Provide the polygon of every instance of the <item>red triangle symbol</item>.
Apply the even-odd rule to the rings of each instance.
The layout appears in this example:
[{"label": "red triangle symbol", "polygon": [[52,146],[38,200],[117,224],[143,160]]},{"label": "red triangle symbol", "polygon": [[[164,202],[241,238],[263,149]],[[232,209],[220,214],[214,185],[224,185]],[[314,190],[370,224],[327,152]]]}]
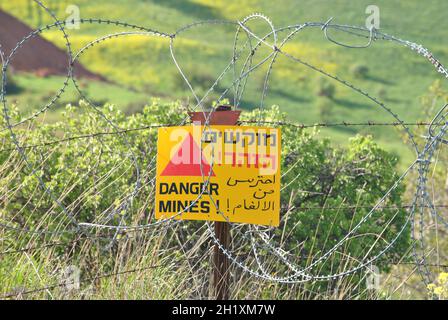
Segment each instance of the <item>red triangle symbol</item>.
[{"label": "red triangle symbol", "polygon": [[[201,156],[201,150],[194,140],[191,134],[189,133],[178,150],[163,171],[161,175],[162,176],[215,176],[213,171],[203,155]],[[202,172],[201,170],[201,166],[200,162],[202,157]],[[187,155],[182,153],[187,150]],[[173,158],[177,158],[174,163]]]}]

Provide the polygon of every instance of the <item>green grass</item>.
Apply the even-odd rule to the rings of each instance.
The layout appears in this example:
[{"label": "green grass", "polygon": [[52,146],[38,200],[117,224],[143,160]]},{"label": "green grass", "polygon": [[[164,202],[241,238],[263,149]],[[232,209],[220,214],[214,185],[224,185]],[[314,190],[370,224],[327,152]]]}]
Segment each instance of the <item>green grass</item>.
[{"label": "green grass", "polygon": [[[332,72],[376,96],[381,92],[386,95],[384,102],[405,121],[430,120],[422,118],[419,99],[434,80],[441,78],[429,63],[408,50],[390,43],[376,42],[370,49],[347,49],[330,44],[319,29],[310,29],[299,34],[284,50],[294,55]],[[271,1],[253,0],[245,2],[200,0],[188,1],[160,0],[96,1],[78,0],[82,18],[115,19],[146,26],[169,33],[186,24],[197,20],[214,19],[240,19],[253,12],[260,12],[269,16],[277,27],[310,21],[325,21],[330,17],[334,17],[334,22],[362,26],[367,16],[365,9],[371,1],[323,1],[309,0],[298,2],[290,0],[278,1],[274,6]],[[87,84],[89,93],[95,101],[116,103],[125,109],[138,110],[138,105],[152,96],[160,96],[170,99],[185,99],[189,94],[169,56],[168,40],[154,37],[126,36],[89,49],[80,60],[90,69],[105,76],[115,83],[138,89],[142,94],[114,86],[94,83]],[[377,1],[381,16],[381,31],[421,43],[433,51],[443,63],[448,57],[442,42],[445,38],[443,13],[448,9],[448,2],[440,0],[432,1],[430,5],[425,2],[415,0],[403,2]],[[176,53],[182,66],[192,78],[202,94],[231,59],[234,27],[209,26],[198,28],[181,35],[176,41]],[[272,75],[270,91],[265,104],[269,105],[276,104],[289,113],[292,121],[308,123],[321,122],[318,109],[315,88],[318,74],[281,56],[278,61]],[[336,83],[336,94],[332,101],[333,111],[329,122],[363,122],[367,121],[386,122],[396,121],[390,115],[367,99]],[[399,154],[407,164],[414,156],[402,143],[400,135],[395,129],[385,128],[366,129],[361,127],[354,130],[347,128],[336,128],[322,132],[341,145],[356,132],[372,133],[386,148]],[[79,49],[97,37],[124,29],[101,25],[82,25],[81,29],[69,31],[74,48]],[[29,76],[19,76],[18,82],[28,88],[22,95],[26,101],[38,96],[38,100],[44,100],[57,84],[55,79],[36,80]],[[251,109],[258,107],[264,68],[252,75],[242,103],[242,108]],[[4,2],[0,6],[33,26],[37,26],[37,15],[28,13],[26,0]],[[363,80],[355,78],[349,70],[355,63],[369,67],[369,77]],[[49,1],[50,5],[62,20],[65,16],[66,1]],[[64,43],[59,32],[55,30],[47,32],[43,35],[63,48]],[[261,35],[269,29],[262,22],[249,25]],[[230,73],[219,86],[220,92],[231,83]],[[72,101],[78,97],[69,92],[65,101]],[[353,42],[353,39],[331,34],[340,40]],[[43,23],[51,23],[51,19],[44,16]],[[268,50],[261,50],[260,55],[267,54]]]}]

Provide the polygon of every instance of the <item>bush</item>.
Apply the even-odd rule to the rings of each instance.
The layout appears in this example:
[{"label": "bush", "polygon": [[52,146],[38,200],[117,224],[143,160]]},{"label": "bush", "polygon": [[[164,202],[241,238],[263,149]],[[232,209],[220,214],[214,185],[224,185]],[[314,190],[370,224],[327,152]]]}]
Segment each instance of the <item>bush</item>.
[{"label": "bush", "polygon": [[[301,267],[305,267],[331,248],[358,223],[385,194],[398,178],[396,171],[398,158],[382,149],[368,136],[357,136],[351,139],[346,147],[333,147],[327,139],[317,139],[317,133],[286,126],[282,128],[282,179],[283,189],[281,194],[282,216],[288,215],[288,222],[283,233],[292,235],[284,244],[283,250],[293,256],[298,257],[296,261]],[[377,240],[376,235],[382,235],[382,241],[389,242],[396,236],[396,232],[404,228],[406,220],[406,211],[402,209],[383,209],[378,211],[362,225],[353,240],[347,241],[339,253],[334,255],[326,262],[319,265],[317,272],[323,275],[345,270],[350,263],[350,259],[361,261],[365,259],[365,255],[372,257],[383,249],[384,245],[374,245]],[[381,271],[389,270],[387,259],[395,259],[405,252],[410,242],[410,228],[406,226],[402,235],[391,249],[383,256],[385,260],[374,262]],[[387,206],[401,207],[404,185],[392,190],[387,200]],[[287,116],[280,114],[277,108],[264,112],[264,117],[270,121],[285,121]],[[313,289],[321,293],[325,290],[335,289],[337,280],[328,282],[313,284]],[[364,283],[359,283],[361,276],[353,276],[348,282],[359,285],[358,289],[366,288]],[[255,120],[259,113],[255,112],[252,116]]]},{"label": "bush", "polygon": [[355,78],[362,79],[366,79],[368,75],[369,71],[369,69],[367,66],[360,64],[356,64],[351,66],[350,71]]},{"label": "bush", "polygon": [[17,93],[20,91],[20,87],[19,86],[14,79],[13,75],[12,77],[12,72],[8,70],[7,72],[6,81],[7,79],[6,88],[5,87],[7,94],[12,94]]},{"label": "bush", "polygon": [[[188,80],[194,89],[198,89],[204,91],[208,90],[214,83],[217,77],[217,76],[212,75],[209,71],[199,67],[197,68],[189,68],[183,73],[187,76]],[[173,75],[175,89],[188,89],[187,85],[185,81],[177,70]]]},{"label": "bush", "polygon": [[325,122],[330,120],[332,115],[333,105],[332,101],[329,99],[325,97],[321,97],[317,99],[316,107],[318,108],[319,114],[321,121]]},{"label": "bush", "polygon": [[316,94],[321,97],[325,97],[333,100],[336,90],[334,85],[324,78],[318,78],[316,85]]},{"label": "bush", "polygon": [[448,273],[441,272],[439,275],[436,282],[428,285],[428,289],[430,293],[433,297],[435,297],[440,300],[443,300],[448,299]]}]

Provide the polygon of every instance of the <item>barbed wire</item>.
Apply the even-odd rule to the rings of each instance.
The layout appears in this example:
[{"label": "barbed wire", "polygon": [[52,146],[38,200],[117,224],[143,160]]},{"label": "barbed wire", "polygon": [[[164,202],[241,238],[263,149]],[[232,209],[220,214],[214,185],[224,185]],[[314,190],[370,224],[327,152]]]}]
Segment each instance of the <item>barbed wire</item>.
[{"label": "barbed wire", "polygon": [[[434,205],[427,189],[427,176],[435,153],[445,141],[444,137],[448,126],[443,114],[445,107],[440,110],[432,121],[405,122],[385,104],[364,90],[343,79],[283,50],[285,45],[305,29],[317,29],[323,32],[326,39],[336,45],[349,48],[365,49],[370,47],[377,41],[383,40],[406,47],[428,60],[440,74],[448,78],[448,71],[428,50],[420,45],[382,33],[378,30],[332,23],[333,18],[323,22],[311,22],[279,28],[267,17],[261,14],[253,14],[240,21],[223,21],[217,20],[197,22],[181,27],[173,33],[167,33],[153,29],[124,22],[99,19],[84,19],[74,20],[69,23],[112,25],[134,30],[110,34],[90,42],[75,53],[65,30],[68,21],[61,21],[40,1],[34,0],[39,7],[50,15],[54,23],[39,28],[23,38],[7,55],[0,49],[2,65],[2,78],[1,99],[6,127],[14,147],[2,149],[0,153],[17,151],[25,164],[29,176],[34,177],[45,194],[51,198],[58,208],[71,222],[73,230],[53,231],[48,230],[48,234],[76,233],[91,237],[90,228],[115,231],[110,243],[114,243],[122,231],[144,231],[181,219],[183,214],[206,194],[225,221],[230,219],[219,208],[213,196],[205,193],[204,188],[191,205],[172,217],[143,225],[130,226],[126,224],[133,202],[143,187],[154,188],[154,179],[145,182],[137,157],[126,134],[145,130],[188,123],[188,117],[178,123],[152,124],[137,128],[123,129],[108,116],[86,94],[74,75],[75,64],[84,53],[99,44],[115,38],[136,35],[169,39],[169,51],[174,65],[195,99],[195,105],[192,110],[202,110],[206,119],[203,134],[209,130],[211,116],[225,96],[233,90],[233,98],[235,109],[239,107],[251,74],[267,65],[260,102],[258,119],[241,121],[240,124],[261,124],[273,126],[288,126],[300,129],[322,127],[383,126],[401,128],[416,154],[416,159],[373,206],[331,207],[296,207],[295,210],[344,210],[369,209],[368,213],[327,251],[305,268],[294,264],[268,234],[273,230],[247,225],[248,232],[240,232],[241,239],[251,244],[258,269],[239,261],[237,257],[217,239],[210,223],[206,223],[210,238],[235,265],[252,275],[267,280],[284,283],[295,283],[337,279],[366,268],[390,250],[403,233],[410,225],[414,246],[414,259],[425,282],[429,283],[431,276],[425,253],[418,254],[418,250],[424,251],[424,209],[430,209],[431,216],[445,224],[443,217],[436,211],[447,206]],[[104,137],[109,135],[119,136],[127,151],[125,158],[132,169],[133,188],[121,197],[119,205],[108,208],[100,214],[102,221],[82,223],[38,173],[41,164],[31,161],[25,151],[54,146],[78,140]],[[390,122],[381,121],[318,123],[310,124],[279,121],[265,121],[262,117],[265,99],[268,94],[270,77],[279,55],[294,63],[300,64],[354,91],[370,101],[394,119]],[[67,76],[59,90],[51,100],[36,112],[12,124],[7,101],[7,71],[14,57],[28,41],[51,29],[56,29],[60,31],[67,47]],[[175,42],[186,31],[202,25],[235,25],[236,31],[234,39],[232,56],[225,68],[203,95],[198,94],[176,57]],[[71,82],[88,107],[112,130],[62,138],[31,145],[24,144],[14,131],[21,125],[33,121],[52,108],[65,92]],[[339,248],[343,247],[374,214],[383,209],[404,209],[408,211],[405,221],[392,239],[376,254],[361,261],[357,266],[342,272],[323,275],[310,273],[328,260]],[[412,203],[405,206],[388,206],[384,204],[392,193],[412,170],[418,170],[416,191]],[[275,256],[291,273],[283,277],[271,276],[260,259],[259,251],[264,250]],[[206,100],[226,75],[232,71],[233,75],[232,83],[221,92],[216,104],[207,115]],[[367,44],[359,46],[341,43],[328,34],[329,29],[367,39]],[[428,136],[423,137],[426,143],[423,149],[419,147],[409,127],[428,127]],[[270,31],[262,36],[257,34],[247,25],[254,21],[265,23]],[[270,54],[262,56],[257,63],[253,59],[261,47],[270,49]],[[32,230],[19,228],[1,223],[0,227],[32,234]],[[203,169],[201,160],[201,170],[205,186],[211,181]],[[236,62],[244,61],[241,70],[237,71]],[[241,35],[246,36],[246,41],[239,47]],[[384,233],[394,218],[385,223]],[[287,32],[286,38],[280,39],[280,32]],[[377,245],[376,241],[367,251],[370,252]],[[35,231],[39,234],[47,234],[47,231]],[[440,132],[433,131],[436,126]],[[154,166],[154,158],[150,163]],[[257,237],[262,241],[255,241]]]},{"label": "barbed wire", "polygon": [[[254,123],[273,126],[281,126],[292,127],[302,129],[314,128],[321,127],[325,128],[343,126],[343,127],[358,126],[364,126],[368,127],[375,126],[386,126],[395,127],[403,125],[397,122],[387,123],[389,122],[376,122],[372,121],[353,123],[349,122],[329,123],[317,123],[311,124],[287,122],[280,121],[276,122],[269,121],[243,120],[238,123],[245,124],[254,124]],[[62,143],[78,140],[95,138],[103,136],[117,135],[127,133],[131,133],[141,131],[173,126],[177,126],[177,123],[173,124],[155,124],[134,128],[120,130],[117,132],[97,132],[76,136],[67,137],[57,140],[44,142],[39,144],[27,145],[22,146],[22,149],[29,149],[53,146]],[[432,126],[430,127],[439,126],[443,126],[443,124],[436,124],[422,121],[420,122],[405,123],[406,126]],[[9,152],[17,150],[15,148],[8,148],[4,149],[0,149],[0,152]]]}]

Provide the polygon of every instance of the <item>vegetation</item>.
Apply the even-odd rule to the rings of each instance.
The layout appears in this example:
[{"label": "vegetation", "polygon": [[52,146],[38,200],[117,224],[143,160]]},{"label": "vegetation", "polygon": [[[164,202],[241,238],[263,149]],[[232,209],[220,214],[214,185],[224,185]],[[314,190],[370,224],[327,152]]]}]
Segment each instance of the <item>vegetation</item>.
[{"label": "vegetation", "polygon": [[351,72],[355,78],[361,79],[365,79],[368,77],[369,69],[367,66],[359,64],[354,64],[350,69]]},{"label": "vegetation", "polygon": [[317,96],[321,97],[325,97],[331,99],[333,99],[335,95],[335,86],[327,80],[324,78],[319,78],[316,84],[316,92]]},{"label": "vegetation", "polygon": [[[370,48],[362,50],[351,50],[337,46],[325,40],[320,30],[315,29],[303,32],[285,47],[285,51],[356,84],[375,95],[379,85],[387,87],[387,105],[407,122],[422,120],[419,108],[411,108],[437,76],[431,65],[408,50],[387,42],[375,41]],[[167,32],[172,32],[181,26],[201,19],[237,19],[253,12],[263,12],[269,15],[276,26],[283,26],[305,21],[326,21],[330,17],[335,17],[335,22],[364,26],[366,17],[365,9],[370,2],[365,0],[355,2],[344,0],[336,6],[330,1],[323,1],[316,7],[314,0],[302,1],[299,8],[294,0],[283,0],[273,7],[271,1],[261,0],[247,1],[243,4],[236,1],[215,1],[195,0],[178,2],[174,1],[147,1],[131,0],[124,3],[120,1],[95,1],[79,0],[78,4],[82,18],[97,17],[122,20],[151,27]],[[121,89],[122,94],[115,94],[118,89],[114,87],[89,84],[89,96],[101,102],[114,103],[123,110],[143,104],[150,97],[158,96],[170,100],[186,99],[191,96],[186,85],[179,85],[179,76],[169,56],[168,41],[154,37],[126,36],[103,43],[88,50],[80,59],[86,67],[105,76],[116,83],[138,89],[141,93]],[[375,3],[380,7],[381,31],[420,43],[429,48],[442,63],[447,58],[447,50],[439,43],[444,34],[436,22],[448,4],[444,1],[438,0],[429,6],[420,1],[408,1],[404,7],[388,0]],[[321,118],[315,93],[315,79],[319,78],[319,74],[281,57],[277,62],[273,73],[266,105],[279,105],[282,111],[289,114],[288,120],[307,123],[319,122]],[[176,41],[176,53],[183,68],[190,71],[199,67],[199,81],[217,76],[231,59],[234,28],[217,25],[209,28],[203,27],[181,34]],[[332,82],[336,89],[333,117],[334,122],[362,122],[367,121],[394,122],[392,117],[369,101],[339,84]],[[413,155],[402,143],[399,135],[392,128],[373,128],[346,130],[335,128],[320,131],[322,136],[331,137],[336,144],[343,144],[356,132],[368,133],[385,148],[401,154],[400,160],[404,166],[413,160]],[[69,30],[73,48],[78,49],[99,36],[125,29],[103,25],[86,25],[77,30]],[[43,100],[57,89],[52,79],[34,79],[39,88],[49,88],[46,94],[30,90],[12,98],[19,103],[20,109],[39,107],[31,102],[37,93]],[[28,14],[29,0],[19,0],[11,2],[1,2],[0,7],[34,26],[38,24],[37,8],[33,9],[34,14]],[[264,79],[260,71],[252,76],[241,106],[249,110],[257,107],[260,99],[259,83]],[[355,63],[369,68],[369,76],[365,79],[357,79],[349,69]],[[44,31],[43,36],[64,48],[64,42],[58,30]],[[66,17],[64,1],[51,2],[52,9],[62,20]],[[356,45],[361,40],[343,36],[331,30],[329,35],[336,40]],[[80,98],[67,92],[57,109]],[[262,34],[268,30],[261,22],[249,26]],[[226,77],[219,88],[226,88],[231,82]],[[43,23],[52,23],[51,18],[43,14]],[[29,82],[17,75],[17,82]],[[397,21],[397,11],[401,13]],[[409,65],[414,66],[410,72]]]},{"label": "vegetation", "polygon": [[[12,94],[16,94],[21,92],[21,89],[15,80],[15,79],[12,74],[12,72],[8,71],[6,75],[6,91]],[[1,68],[3,66],[1,65],[0,65]]]},{"label": "vegetation", "polygon": [[439,299],[444,299],[442,300],[448,299],[448,273],[441,273],[438,277],[437,282],[429,285],[428,288],[429,289],[431,294],[432,294]]},{"label": "vegetation", "polygon": [[317,105],[316,106],[319,110],[320,114],[320,118],[323,123],[330,123],[333,115],[333,103],[330,99],[323,97],[317,101]]},{"label": "vegetation", "polygon": [[[108,78],[110,82],[98,82],[79,79],[80,88],[97,106],[88,105],[71,84],[52,108],[27,124],[14,128],[14,135],[23,147],[21,155],[7,130],[0,131],[0,257],[0,296],[12,293],[12,298],[94,298],[153,299],[206,298],[210,296],[210,242],[203,222],[185,222],[140,230],[95,228],[95,224],[144,225],[153,222],[154,201],[152,189],[156,151],[157,126],[183,123],[191,106],[191,94],[174,67],[169,54],[169,40],[144,34],[115,38],[90,49],[80,58],[84,66]],[[429,273],[441,275],[427,289],[411,265],[390,263],[409,258],[411,229],[403,206],[412,202],[417,172],[410,172],[408,181],[392,191],[358,229],[358,225],[384,195],[416,155],[405,146],[410,142],[395,127],[325,127],[320,130],[282,124],[282,224],[272,235],[272,241],[280,243],[286,259],[306,269],[343,239],[342,245],[332,252],[326,261],[311,269],[314,275],[338,274],[357,267],[365,258],[383,254],[375,263],[384,277],[378,290],[367,288],[365,268],[341,278],[290,285],[271,282],[252,277],[232,265],[232,297],[239,298],[304,299],[394,298],[426,297],[446,298],[446,274],[435,267],[429,267]],[[378,40],[367,50],[348,50],[327,42],[318,29],[305,32],[283,48],[287,52],[352,82],[381,99],[406,122],[431,120],[448,98],[445,87],[427,62],[402,48]],[[283,57],[279,57],[273,70],[265,106],[280,106],[258,110],[266,66],[251,75],[241,105],[244,119],[278,123],[359,122],[392,122],[397,120],[345,87]],[[267,0],[252,0],[248,2],[195,0],[181,2],[169,1],[110,0],[106,2],[79,0],[82,18],[97,17],[122,20],[170,32],[190,22],[205,19],[237,19],[256,11],[268,13],[277,27],[305,21],[326,21],[334,15],[339,23],[363,25],[365,8],[370,1],[343,1],[337,6],[325,1],[318,6],[310,0],[300,3],[306,10],[292,10],[297,2],[285,0],[274,6]],[[214,25],[176,36],[175,51],[181,66],[199,96],[204,94],[231,59],[234,27]],[[382,31],[426,44],[442,62],[448,52],[439,42],[444,33],[436,18],[448,9],[447,1],[438,0],[431,6],[414,0],[400,6],[390,1],[380,2]],[[31,74],[19,73],[8,76],[9,115],[13,123],[30,116],[54,97],[65,80],[61,77],[40,78]],[[430,212],[420,218],[427,228],[416,227],[415,232],[426,237],[422,250],[436,248],[427,258],[429,262],[440,263],[448,246],[445,235]],[[433,203],[448,203],[446,193],[433,190],[447,190],[448,160],[442,147],[430,169]],[[68,32],[75,51],[102,35],[124,30],[113,26],[87,24]],[[1,2],[0,7],[33,25],[53,23],[48,16],[38,14],[28,0],[19,0],[12,2]],[[267,274],[280,277],[290,275],[285,262],[262,247],[257,258],[265,262]],[[251,255],[252,243],[236,238],[235,254],[251,267],[259,262]],[[80,290],[69,290],[62,275],[73,265],[81,270]],[[232,82],[227,75],[206,101],[210,106]],[[43,36],[63,48],[64,42],[58,30],[44,31]],[[51,7],[61,19],[65,16],[65,1],[52,1]],[[428,134],[426,127],[416,127],[416,138],[420,146]],[[341,42],[357,41],[333,32],[331,36]],[[254,31],[263,34],[270,30],[262,25],[250,25]],[[409,12],[397,23],[397,10]],[[147,106],[148,97],[160,97]],[[79,229],[73,220],[84,223]],[[383,255],[384,247],[394,244]],[[233,102],[232,93],[224,97]]]}]

